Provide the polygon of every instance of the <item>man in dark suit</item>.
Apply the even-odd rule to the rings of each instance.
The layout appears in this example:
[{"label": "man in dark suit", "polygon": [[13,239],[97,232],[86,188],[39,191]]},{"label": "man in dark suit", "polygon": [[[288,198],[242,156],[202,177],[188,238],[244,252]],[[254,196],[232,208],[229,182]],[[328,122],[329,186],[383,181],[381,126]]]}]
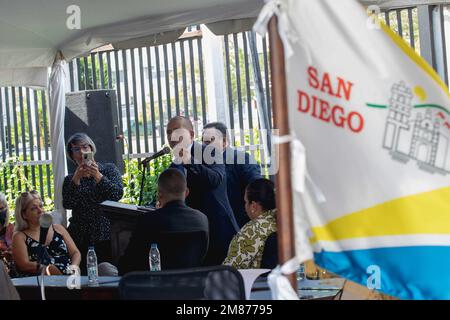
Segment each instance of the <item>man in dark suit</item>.
[{"label": "man in dark suit", "polygon": [[137,224],[124,255],[119,259],[119,273],[124,274],[131,271],[142,270],[149,270],[148,254],[152,243],[157,243],[160,251],[162,270],[177,268],[183,268],[201,266],[208,247],[209,230],[207,217],[201,212],[188,207],[185,203],[185,197],[190,193],[184,175],[175,169],[167,169],[158,177],[158,199],[160,208],[152,212],[139,217]]},{"label": "man in dark suit", "polygon": [[202,140],[205,145],[212,145],[218,150],[223,151],[223,156],[226,168],[227,186],[227,192],[229,201],[236,219],[240,227],[247,223],[250,219],[246,213],[244,199],[245,189],[247,185],[257,179],[262,178],[260,165],[249,154],[230,147],[229,142],[229,136],[227,133],[227,127],[222,122],[213,122],[204,126],[203,131]]},{"label": "man in dark suit", "polygon": [[189,119],[180,116],[176,116],[169,121],[167,128],[167,134],[169,143],[173,151],[174,160],[171,167],[178,169],[186,175],[187,185],[190,191],[189,195],[186,199],[186,204],[205,213],[209,220],[210,234],[210,244],[207,256],[205,259],[205,265],[217,265],[222,263],[226,256],[230,242],[234,235],[239,231],[239,227],[235,219],[230,205],[228,200],[226,188],[226,175],[223,160],[220,154],[215,154],[214,147],[207,147],[195,142],[194,141],[194,132],[192,124]]}]

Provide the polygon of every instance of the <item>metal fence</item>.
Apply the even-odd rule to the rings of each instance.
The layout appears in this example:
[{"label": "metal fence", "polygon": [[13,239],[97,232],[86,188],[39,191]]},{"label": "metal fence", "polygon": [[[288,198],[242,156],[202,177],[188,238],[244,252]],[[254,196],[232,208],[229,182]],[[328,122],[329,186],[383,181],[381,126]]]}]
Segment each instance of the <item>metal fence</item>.
[{"label": "metal fence", "polygon": [[[447,48],[450,35],[446,34],[446,19],[449,26],[450,24],[450,6],[446,5],[438,6],[423,6],[392,10],[387,10],[379,16],[390,28],[400,36],[420,55],[433,67],[448,86],[449,82],[448,55]],[[449,33],[450,25],[447,30]]]},{"label": "metal fence", "polygon": [[0,168],[0,190],[4,191],[9,188],[20,190],[38,189],[44,198],[52,199],[53,180],[51,166],[51,159],[50,144],[47,97],[45,91],[18,87],[0,88],[0,151],[2,164]]},{"label": "metal fence", "polygon": [[[212,120],[221,120],[228,124],[230,129],[240,129],[245,131],[232,136],[232,144],[238,147],[245,147],[259,160],[265,161],[267,154],[263,154],[264,127],[273,128],[271,103],[268,41],[250,32],[226,35],[222,40],[222,52],[225,95],[224,102],[228,116],[224,118],[219,117],[209,105],[206,82],[213,80],[206,78],[205,59],[215,59],[220,57],[204,57],[204,40],[200,26],[190,28],[176,43],[122,50],[107,48],[100,49],[87,56],[73,60],[69,65],[70,91],[111,88],[117,91],[119,121],[127,141],[125,152],[131,157],[140,158],[158,150],[166,143],[165,126],[173,115],[183,115],[191,118],[198,138],[204,124]],[[0,88],[0,158],[2,162],[0,173],[0,190],[14,189],[18,191],[31,188],[36,189],[47,199],[52,199],[53,190],[50,147],[48,98],[45,92],[16,87]],[[412,47],[426,58],[448,83],[448,75],[444,29],[444,17],[450,14],[447,6],[425,8],[411,8],[387,11],[381,14],[382,19]],[[434,22],[423,20],[422,16],[435,17]],[[436,39],[442,39],[441,43],[436,47]],[[431,10],[428,14],[421,13],[424,9]],[[261,110],[266,112],[266,116],[261,118]]]},{"label": "metal fence", "polygon": [[[258,36],[251,32],[243,32],[245,33],[233,34],[224,36],[224,48],[226,71],[228,105],[230,118],[229,121],[229,128],[235,130],[243,130],[243,134],[231,137],[233,145],[241,146],[250,144],[258,149],[262,149],[262,142],[260,138],[263,133],[259,130],[262,126],[258,112],[256,96],[258,81],[261,83],[261,88],[264,93],[262,103],[268,114],[267,124],[267,128],[272,128],[272,117],[270,91],[269,53],[267,40]],[[250,152],[254,153],[255,148],[250,148]],[[250,50],[253,45],[254,51]]]},{"label": "metal fence", "polygon": [[[202,33],[199,26],[189,29],[181,39],[172,44],[123,50],[107,50],[94,53],[87,57],[77,59],[70,63],[70,91],[110,88],[116,89],[119,103],[118,113],[120,125],[127,140],[127,147],[125,151],[130,157],[142,158],[158,150],[166,143],[165,127],[169,119],[175,115],[183,115],[189,117],[194,125],[195,134],[199,138],[203,125],[218,117],[215,114],[212,118],[208,109],[202,46]],[[260,160],[263,155],[258,122],[259,122],[254,91],[255,75],[251,62],[249,33],[227,35],[223,39],[228,103],[229,119],[220,119],[229,124],[230,129],[237,131],[238,140],[233,135],[233,145],[246,146]],[[264,79],[265,103],[270,109],[269,77],[268,58],[268,48],[266,39],[258,37],[259,43],[255,44],[260,52],[256,57],[260,66],[260,77]],[[267,125],[271,127],[271,116]]]},{"label": "metal fence", "polygon": [[173,115],[184,115],[192,120],[196,134],[200,130],[203,124],[207,122],[205,82],[202,52],[201,33],[197,27],[186,32],[181,39],[174,43],[150,47],[145,47],[123,50],[112,50],[96,52],[87,57],[77,59],[70,63],[70,86],[72,91],[109,88],[116,89],[117,93],[119,122],[127,141],[127,149],[124,151],[132,156],[146,157],[150,152],[156,152],[165,142],[165,125]]}]

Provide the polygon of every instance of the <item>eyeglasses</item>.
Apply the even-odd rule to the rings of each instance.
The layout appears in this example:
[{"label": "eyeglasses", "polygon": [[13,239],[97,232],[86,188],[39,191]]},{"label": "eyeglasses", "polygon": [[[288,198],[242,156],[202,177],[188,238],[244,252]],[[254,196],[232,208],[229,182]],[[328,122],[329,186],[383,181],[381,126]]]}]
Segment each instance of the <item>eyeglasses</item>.
[{"label": "eyeglasses", "polygon": [[90,151],[90,145],[88,144],[82,144],[84,145],[72,147],[71,150],[73,153],[77,153],[81,151],[81,150],[84,151]]}]

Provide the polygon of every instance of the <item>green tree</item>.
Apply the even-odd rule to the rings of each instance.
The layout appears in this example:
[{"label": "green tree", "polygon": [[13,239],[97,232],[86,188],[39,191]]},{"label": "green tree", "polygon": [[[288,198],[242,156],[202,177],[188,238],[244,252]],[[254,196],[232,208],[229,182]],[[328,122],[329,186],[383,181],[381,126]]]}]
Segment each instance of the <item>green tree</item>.
[{"label": "green tree", "polygon": [[[124,203],[133,204],[137,204],[139,200],[140,189],[143,176],[142,175],[142,169],[136,159],[127,159],[125,162],[126,171],[123,176],[124,194],[120,201]],[[171,160],[171,155],[169,154],[151,161],[149,166],[149,170],[146,171],[146,174],[143,191],[143,204],[148,203],[156,204],[157,198],[157,181],[159,174],[170,166]]]},{"label": "green tree", "polygon": [[[87,65],[86,67],[84,59],[79,59],[78,62],[80,66],[80,74],[78,74],[78,77],[82,88],[86,88],[86,90],[90,90],[94,89],[93,81],[93,77],[92,56],[87,56]],[[105,87],[106,89],[108,86],[108,67],[107,62],[103,58],[103,78],[104,76],[103,86],[101,85],[100,70],[99,60],[95,58],[95,74],[96,76],[97,88]],[[87,66],[87,78],[86,80],[85,69]],[[97,53],[94,57],[98,57]]]}]

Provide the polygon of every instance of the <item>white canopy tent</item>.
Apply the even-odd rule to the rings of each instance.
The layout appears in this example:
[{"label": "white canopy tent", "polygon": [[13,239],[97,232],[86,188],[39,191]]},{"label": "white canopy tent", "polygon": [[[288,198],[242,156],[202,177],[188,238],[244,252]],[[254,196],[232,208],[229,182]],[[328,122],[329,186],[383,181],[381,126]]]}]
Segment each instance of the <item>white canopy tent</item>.
[{"label": "white canopy tent", "polygon": [[[115,0],[79,1],[65,0],[46,0],[40,1],[18,0],[13,2],[4,0],[0,5],[0,86],[27,86],[37,88],[48,88],[50,101],[50,126],[55,195],[55,213],[59,215],[62,223],[67,223],[62,203],[62,185],[66,170],[64,135],[65,77],[63,64],[77,57],[87,54],[94,49],[110,43],[119,48],[133,47],[145,43],[152,45],[176,40],[187,26],[198,24],[218,23],[211,29],[235,32],[244,26],[249,30],[253,23],[240,23],[247,18],[255,18],[264,4],[264,0],[210,0],[206,1],[194,0],[173,1],[157,0],[137,0],[127,1]],[[69,29],[66,22],[75,23],[78,17],[81,29]],[[76,8],[73,12],[73,4],[79,7],[79,17]],[[48,79],[50,66],[52,68],[50,83]],[[224,21],[228,21],[226,25],[219,24]]]},{"label": "white canopy tent", "polygon": [[[47,68],[52,66],[57,52],[61,52],[67,62],[76,57],[82,56],[103,45],[112,43],[118,47],[131,46],[134,42],[128,40],[133,39],[141,43],[147,39],[150,45],[164,33],[166,36],[165,41],[175,40],[180,31],[192,24],[214,24],[211,29],[215,32],[223,33],[251,27],[250,23],[239,23],[245,18],[255,18],[264,4],[264,0],[186,0],[180,1],[150,0],[98,0],[94,1],[80,0],[43,0],[39,1],[21,0],[9,1],[3,0],[0,4],[0,86],[19,85],[37,87],[47,87]],[[450,3],[448,0],[359,0],[364,5],[378,5],[382,8],[393,8],[425,4]],[[74,5],[79,7],[80,29],[68,29],[67,23],[76,22],[76,12],[72,9]]]},{"label": "white canopy tent", "polygon": [[[120,48],[131,47],[137,43],[142,44],[147,40],[147,45],[175,40],[181,30],[188,26],[198,24],[211,24],[212,31],[223,33],[235,32],[252,27],[247,18],[256,18],[264,4],[264,0],[186,0],[178,1],[156,0],[39,0],[17,0],[13,1],[4,0],[0,1],[0,86],[23,86],[48,88],[50,93],[50,107],[52,156],[55,190],[55,211],[63,212],[61,195],[62,183],[65,173],[64,129],[64,71],[62,64],[80,56],[88,54],[91,50],[110,43]],[[363,5],[378,5],[382,8],[393,8],[423,4],[436,4],[449,3],[449,0],[360,0]],[[79,9],[80,29],[69,29],[67,23],[77,23],[77,9],[73,10],[75,4]],[[49,69],[53,65],[50,81],[48,83]]]}]

